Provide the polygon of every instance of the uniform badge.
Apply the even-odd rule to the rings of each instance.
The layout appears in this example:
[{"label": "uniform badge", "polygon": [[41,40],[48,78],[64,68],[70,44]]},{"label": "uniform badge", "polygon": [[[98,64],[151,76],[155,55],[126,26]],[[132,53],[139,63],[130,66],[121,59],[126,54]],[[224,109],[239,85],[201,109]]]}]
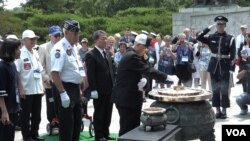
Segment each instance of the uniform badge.
[{"label": "uniform badge", "polygon": [[60,58],[60,52],[56,52],[55,54],[55,58]]},{"label": "uniform badge", "polygon": [[26,70],[30,70],[31,68],[31,63],[24,63],[24,69]]},{"label": "uniform badge", "polygon": [[68,48],[66,51],[67,55],[70,56],[72,52],[72,50]]}]

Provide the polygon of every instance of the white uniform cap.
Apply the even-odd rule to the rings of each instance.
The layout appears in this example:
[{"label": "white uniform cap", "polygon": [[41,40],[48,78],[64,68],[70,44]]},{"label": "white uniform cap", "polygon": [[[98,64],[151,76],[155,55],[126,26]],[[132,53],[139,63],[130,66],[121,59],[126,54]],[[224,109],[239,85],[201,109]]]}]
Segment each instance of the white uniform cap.
[{"label": "white uniform cap", "polygon": [[131,34],[137,36],[139,34],[137,32],[133,31],[131,31]]},{"label": "white uniform cap", "polygon": [[143,33],[147,35],[149,34],[147,31],[143,30],[140,32]]},{"label": "white uniform cap", "polygon": [[247,28],[247,25],[245,24],[240,26],[242,27],[240,28]]},{"label": "white uniform cap", "polygon": [[17,36],[13,34],[11,35],[9,35],[5,38],[8,39],[14,39],[19,40]]}]

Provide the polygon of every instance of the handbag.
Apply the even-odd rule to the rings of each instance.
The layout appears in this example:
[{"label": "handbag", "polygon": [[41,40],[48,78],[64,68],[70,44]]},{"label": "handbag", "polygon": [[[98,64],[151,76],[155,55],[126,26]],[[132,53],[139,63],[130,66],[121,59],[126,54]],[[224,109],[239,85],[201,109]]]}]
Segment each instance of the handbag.
[{"label": "handbag", "polygon": [[188,68],[189,72],[193,73],[196,72],[196,68],[194,64],[192,63],[188,63]]}]

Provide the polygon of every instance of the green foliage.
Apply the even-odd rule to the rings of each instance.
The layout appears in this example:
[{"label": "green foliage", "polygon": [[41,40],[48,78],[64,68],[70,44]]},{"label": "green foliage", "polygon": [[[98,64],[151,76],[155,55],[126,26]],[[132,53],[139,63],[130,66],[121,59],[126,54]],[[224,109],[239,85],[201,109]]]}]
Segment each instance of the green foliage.
[{"label": "green foliage", "polygon": [[13,14],[14,13],[1,11],[0,14],[1,15],[0,18],[0,24],[1,26],[0,31],[0,35],[4,35],[9,32],[12,32],[16,34],[16,35],[20,35],[20,34],[22,31],[23,21],[19,18],[14,16]]},{"label": "green foliage", "polygon": [[112,19],[109,24],[107,31],[111,33],[122,32],[126,27],[130,27],[131,29],[136,31],[139,32],[142,30],[153,31],[157,33],[170,34],[171,34],[172,18],[172,14],[171,12],[167,12],[165,9],[161,8],[131,8],[124,11],[119,11]]}]

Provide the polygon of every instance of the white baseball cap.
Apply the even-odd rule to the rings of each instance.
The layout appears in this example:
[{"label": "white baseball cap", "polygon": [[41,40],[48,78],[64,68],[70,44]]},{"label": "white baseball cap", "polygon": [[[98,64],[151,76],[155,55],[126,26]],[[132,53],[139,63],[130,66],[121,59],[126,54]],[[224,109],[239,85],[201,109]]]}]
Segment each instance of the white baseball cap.
[{"label": "white baseball cap", "polygon": [[28,29],[26,30],[22,33],[22,39],[27,38],[39,38],[39,36],[35,35],[34,31]]},{"label": "white baseball cap", "polygon": [[136,35],[135,42],[141,44],[146,46],[144,47],[149,47],[150,45],[150,40],[147,36],[146,34],[139,34],[137,37]]},{"label": "white baseball cap", "polygon": [[19,40],[17,36],[13,34],[9,35],[5,38],[8,39],[14,39]]}]

